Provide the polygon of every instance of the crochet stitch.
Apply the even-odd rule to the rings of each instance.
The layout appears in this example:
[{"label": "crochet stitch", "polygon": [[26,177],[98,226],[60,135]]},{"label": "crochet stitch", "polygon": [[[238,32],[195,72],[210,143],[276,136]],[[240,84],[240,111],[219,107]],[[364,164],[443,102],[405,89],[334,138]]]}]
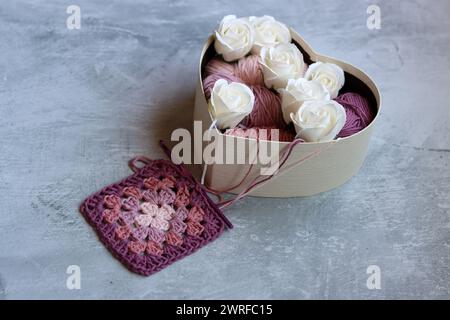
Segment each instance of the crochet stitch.
[{"label": "crochet stitch", "polygon": [[166,160],[149,161],[142,169],[136,168],[134,174],[123,180],[107,187],[87,198],[80,207],[80,211],[96,231],[100,239],[116,258],[132,271],[142,275],[148,276],[162,269],[179,259],[192,253],[204,245],[214,240],[223,232],[226,227],[232,228],[231,224],[207,195],[203,188],[182,165],[175,165]]}]

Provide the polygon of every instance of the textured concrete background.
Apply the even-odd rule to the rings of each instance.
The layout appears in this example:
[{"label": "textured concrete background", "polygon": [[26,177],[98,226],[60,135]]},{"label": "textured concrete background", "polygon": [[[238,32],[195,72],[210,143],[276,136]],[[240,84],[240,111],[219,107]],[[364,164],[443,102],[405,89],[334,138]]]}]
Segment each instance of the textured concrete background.
[{"label": "textured concrete background", "polygon": [[[366,9],[373,1],[251,1],[144,1],[140,0],[88,1],[43,1],[1,0],[0,8],[0,298],[391,298],[450,298],[450,102],[450,36],[450,1],[377,1],[381,8],[382,29],[375,31],[366,28]],[[144,154],[157,158],[163,156],[156,144],[159,138],[168,137],[173,128],[190,126],[197,64],[201,45],[223,15],[231,13],[242,15],[271,14],[296,29],[317,50],[353,63],[369,73],[379,85],[383,96],[383,110],[371,142],[367,159],[359,174],[339,189],[312,197],[286,200],[247,198],[225,212],[236,227],[211,245],[146,279],[128,272],[103,247],[77,210],[79,204],[90,193],[129,174],[127,162],[133,155]],[[81,30],[67,30],[66,25],[66,6],[80,4],[82,17]],[[81,266],[81,290],[67,290],[65,268],[73,264]],[[373,263],[381,268],[381,290],[368,290],[366,268]]]}]

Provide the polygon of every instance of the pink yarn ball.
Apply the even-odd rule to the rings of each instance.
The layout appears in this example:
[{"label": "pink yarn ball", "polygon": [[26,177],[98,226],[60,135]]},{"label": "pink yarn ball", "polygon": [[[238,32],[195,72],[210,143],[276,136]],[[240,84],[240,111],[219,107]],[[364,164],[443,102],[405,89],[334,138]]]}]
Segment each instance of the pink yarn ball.
[{"label": "pink yarn ball", "polygon": [[228,129],[224,134],[235,136],[247,138],[258,139],[258,138],[262,139],[263,134],[261,132],[262,129],[266,129],[267,131],[266,135],[264,138],[268,140],[287,142],[293,141],[295,138],[295,134],[288,130],[280,129],[278,139],[275,139],[275,137],[272,137],[270,129],[277,129],[268,127],[266,128],[241,128],[236,127],[238,128]]},{"label": "pink yarn ball", "polygon": [[244,83],[249,86],[253,85],[264,86],[264,82],[263,75],[261,67],[259,63],[259,59],[258,55],[250,55],[240,59],[236,62],[229,63],[225,61],[220,57],[215,57],[209,61],[205,67],[204,72],[204,76],[207,77],[211,75],[218,75],[226,77],[232,77],[239,78],[241,83]]},{"label": "pink yarn ball", "polygon": [[335,101],[339,103],[345,108],[346,112],[346,122],[343,128],[336,137],[346,137],[356,133],[363,129],[371,123],[375,116],[375,112],[370,106],[366,98],[357,93],[348,92],[341,95],[334,99]]},{"label": "pink yarn ball", "polygon": [[219,57],[215,57],[209,61],[205,67],[204,72],[205,77],[214,74],[222,75],[226,75],[230,76],[234,75],[235,65],[234,63],[229,63],[223,60],[223,59]]},{"label": "pink yarn ball", "polygon": [[287,126],[283,119],[281,108],[281,99],[277,93],[265,87],[262,70],[259,64],[257,55],[250,55],[241,59],[235,63],[231,63],[225,62],[221,57],[215,57],[209,61],[205,67],[203,84],[205,97],[209,99],[215,82],[219,79],[224,79],[230,82],[239,82],[248,85],[252,90],[255,96],[255,103],[252,111],[241,123],[247,127],[271,127],[283,129]]},{"label": "pink yarn ball", "polygon": [[255,127],[270,127],[282,129],[286,128],[286,124],[284,121],[281,106],[281,98],[271,90],[263,86],[250,86],[253,92],[255,97],[255,103],[252,112],[245,118],[242,120],[241,124],[248,128]]},{"label": "pink yarn ball", "polygon": [[265,86],[264,81],[262,69],[259,63],[259,59],[258,55],[250,55],[238,60],[237,64],[235,65],[234,74],[243,81],[246,85]]}]

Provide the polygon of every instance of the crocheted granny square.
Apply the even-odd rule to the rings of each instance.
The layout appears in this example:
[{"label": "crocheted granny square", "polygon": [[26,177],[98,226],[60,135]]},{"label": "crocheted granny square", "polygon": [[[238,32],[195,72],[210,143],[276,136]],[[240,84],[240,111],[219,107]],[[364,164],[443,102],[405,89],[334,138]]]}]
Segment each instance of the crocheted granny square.
[{"label": "crocheted granny square", "polygon": [[108,186],[86,199],[79,210],[96,231],[100,239],[113,255],[132,271],[142,275],[150,275],[162,269],[179,259],[192,253],[201,247],[217,238],[227,227],[232,228],[231,224],[208,196],[202,187],[182,165],[175,165],[169,161],[163,160],[152,160],[140,169],[135,167],[135,174],[115,184]]}]

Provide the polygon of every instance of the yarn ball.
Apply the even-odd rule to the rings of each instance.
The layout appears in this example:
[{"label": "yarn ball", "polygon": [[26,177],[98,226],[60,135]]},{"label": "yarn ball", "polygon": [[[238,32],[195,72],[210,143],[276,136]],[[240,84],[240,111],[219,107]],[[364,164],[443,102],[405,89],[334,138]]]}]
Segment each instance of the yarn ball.
[{"label": "yarn ball", "polygon": [[253,85],[260,86],[264,86],[264,82],[263,73],[261,67],[259,63],[259,59],[258,55],[250,55],[240,59],[236,62],[228,62],[224,61],[221,57],[215,57],[209,61],[205,67],[204,72],[205,78],[211,75],[217,75],[221,76],[225,79],[232,77],[240,79],[237,82],[243,83],[249,86]]},{"label": "yarn ball", "polygon": [[233,63],[225,62],[221,57],[215,57],[208,62],[204,69],[204,76],[203,85],[205,97],[209,99],[215,82],[219,79],[224,79],[230,82],[237,82],[245,84],[253,91],[255,98],[255,103],[252,112],[240,123],[246,127],[270,127],[282,129],[286,128],[287,126],[283,119],[281,108],[281,99],[277,93],[265,87],[262,70],[259,64],[257,55],[250,55]]},{"label": "yarn ball", "polygon": [[334,100],[343,106],[346,112],[346,122],[343,128],[337,136],[343,138],[359,132],[371,123],[375,116],[375,112],[370,106],[366,98],[357,93],[348,92],[338,96]]},{"label": "yarn ball", "polygon": [[248,85],[261,86],[265,86],[263,74],[261,66],[259,63],[259,55],[250,55],[244,58],[239,59],[235,66],[234,71],[234,75],[241,79],[244,83]]},{"label": "yarn ball", "polygon": [[288,130],[282,129],[279,130],[279,135],[277,140],[275,137],[271,137],[271,133],[270,129],[277,129],[272,127],[260,128],[243,128],[235,127],[237,128],[228,129],[225,134],[239,137],[256,139],[261,138],[262,135],[260,130],[265,129],[267,130],[266,135],[264,139],[277,141],[284,142],[289,142],[295,140],[295,133]]},{"label": "yarn ball", "polygon": [[281,107],[281,100],[280,96],[264,86],[250,86],[250,87],[254,94],[255,98],[255,103],[252,112],[242,120],[241,124],[248,128],[257,127],[263,128],[264,127],[269,127],[281,129],[285,129],[287,126],[284,120]]},{"label": "yarn ball", "polygon": [[234,68],[235,70],[234,64],[236,63],[229,63],[225,61],[221,58],[217,56],[216,56],[207,63],[204,69],[204,76],[206,77],[213,74],[224,75],[234,75]]}]

